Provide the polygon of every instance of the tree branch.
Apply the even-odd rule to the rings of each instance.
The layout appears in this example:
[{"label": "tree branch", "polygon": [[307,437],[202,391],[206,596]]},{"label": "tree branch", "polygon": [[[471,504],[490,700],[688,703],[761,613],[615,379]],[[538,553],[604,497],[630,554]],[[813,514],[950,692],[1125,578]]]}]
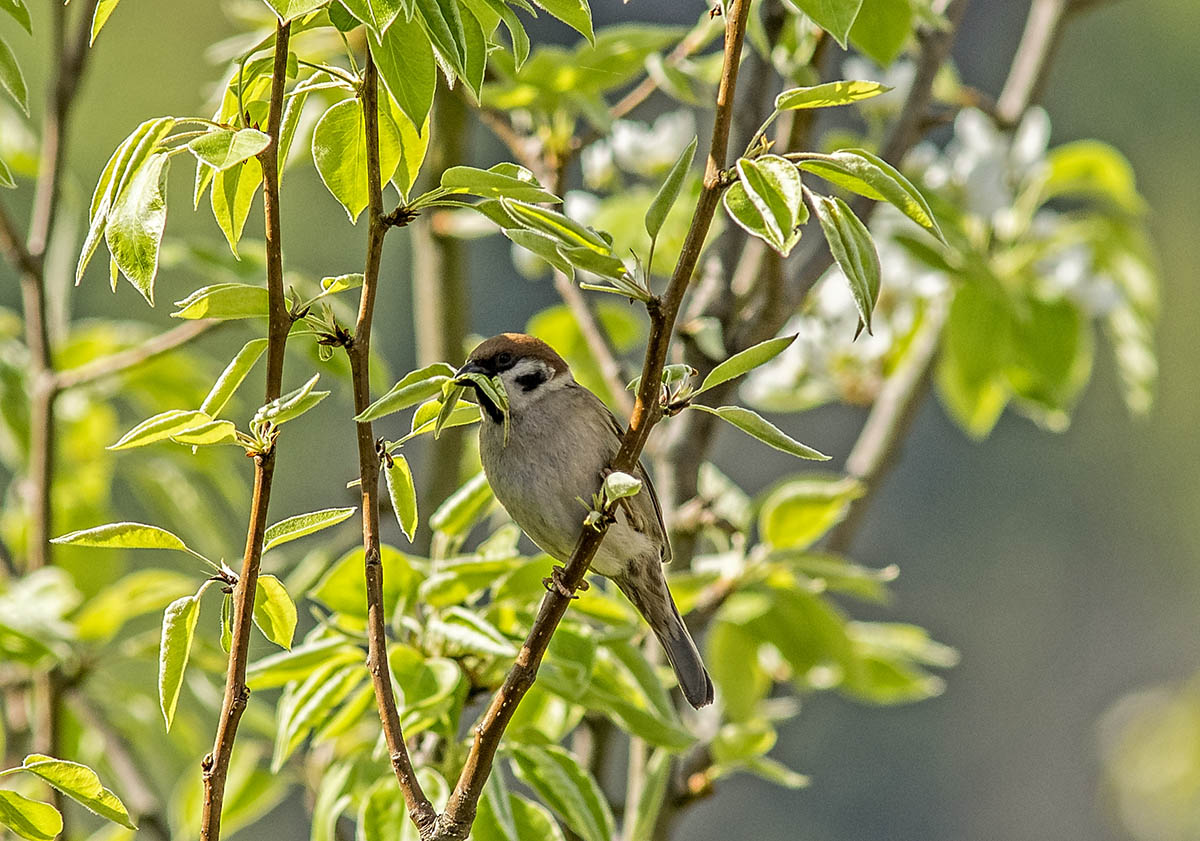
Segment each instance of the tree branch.
[{"label": "tree branch", "polygon": [[[371,422],[356,423],[360,477],[367,605],[368,664],[391,763],[406,802],[408,814],[423,838],[428,837],[437,821],[437,814],[417,780],[405,743],[393,692],[388,657],[379,528],[379,475],[380,455],[376,449]],[[378,132],[378,78],[373,56],[368,48],[361,96],[367,140],[368,220],[368,242],[357,319],[353,337],[347,347],[352,379],[355,413],[362,412],[370,403],[369,367],[371,330],[384,238],[390,226],[384,221],[383,212]]]},{"label": "tree branch", "polygon": [[[245,683],[250,631],[275,462],[275,448],[273,443],[268,451],[256,455],[251,510],[241,572],[233,593],[232,639],[222,706],[213,749],[201,763],[203,775],[203,800],[200,841],[219,841],[226,779],[237,729],[249,698],[249,690]],[[277,26],[267,127],[270,143],[259,155],[263,176],[268,302],[268,337],[265,399],[268,403],[281,395],[285,344],[293,322],[284,296],[278,170],[278,146],[286,77],[290,23],[281,23]]]},{"label": "tree branch", "polygon": [[[713,132],[701,194],[675,270],[663,298],[654,298],[647,304],[652,323],[637,400],[619,452],[610,468],[619,471],[633,471],[652,427],[662,416],[658,398],[661,378],[677,314],[695,268],[722,189],[721,175],[726,159],[734,93],[750,0],[734,0],[729,7],[726,19],[723,65]],[[473,743],[461,773],[440,820],[435,838],[460,840],[468,835],[483,788],[505,729],[522,698],[532,684],[550,639],[571,600],[552,588],[544,598],[530,632],[504,682],[476,728]],[[560,579],[567,589],[577,589],[605,532],[603,523],[597,528],[583,528]]]},{"label": "tree branch", "polygon": [[55,377],[55,390],[62,391],[91,384],[97,381],[124,373],[149,361],[184,345],[214,328],[230,322],[207,319],[186,322],[133,347],[73,368],[58,372]]}]

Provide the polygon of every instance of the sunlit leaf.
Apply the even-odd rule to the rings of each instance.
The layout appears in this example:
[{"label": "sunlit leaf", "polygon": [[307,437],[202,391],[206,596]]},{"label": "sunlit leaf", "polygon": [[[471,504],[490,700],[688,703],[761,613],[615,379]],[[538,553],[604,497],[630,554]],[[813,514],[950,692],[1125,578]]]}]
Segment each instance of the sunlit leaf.
[{"label": "sunlit leaf", "polygon": [[401,455],[395,455],[384,471],[390,501],[398,522],[403,532],[411,543],[418,524],[418,515],[416,493],[412,475],[407,459]]},{"label": "sunlit leaf", "polygon": [[62,832],[63,822],[60,813],[50,804],[28,798],[14,791],[0,789],[0,822],[21,837],[33,841],[52,841]]},{"label": "sunlit leaf", "polygon": [[281,22],[286,22],[320,8],[327,4],[330,0],[263,0],[275,13]]},{"label": "sunlit leaf", "polygon": [[890,87],[877,82],[856,80],[852,81],[835,81],[814,86],[793,88],[783,92],[776,97],[775,106],[777,110],[807,109],[840,106],[871,98],[890,91]]},{"label": "sunlit leaf", "polygon": [[522,178],[496,171],[495,167],[485,170],[467,166],[457,166],[447,169],[442,175],[441,186],[455,192],[464,192],[484,197],[517,199],[522,201],[556,203],[562,200],[540,186],[528,170],[520,170],[526,177]]},{"label": "sunlit leaf", "polygon": [[308,411],[329,395],[329,391],[314,391],[315,387],[320,375],[316,374],[301,387],[285,394],[259,408],[252,419],[252,426],[268,422],[277,426],[285,422],[296,418]]},{"label": "sunlit leaf", "polygon": [[258,359],[267,348],[267,338],[251,339],[242,347],[219,376],[201,405],[200,410],[214,417],[220,414],[238,387],[249,373]]},{"label": "sunlit leaf", "polygon": [[230,167],[262,152],[270,143],[270,136],[256,129],[249,128],[238,130],[224,129],[212,131],[194,139],[187,144],[188,148],[198,160],[219,171]]},{"label": "sunlit leaf", "polygon": [[[32,34],[31,20],[27,6],[23,0],[0,0],[0,10],[6,13],[14,19],[25,29],[27,33]],[[101,0],[100,6],[107,2],[115,5],[114,0]]]},{"label": "sunlit leaf", "polygon": [[129,522],[114,523],[74,532],[52,539],[52,543],[107,548],[168,549],[183,551],[190,551],[181,539],[169,531],[153,526]]},{"label": "sunlit leaf", "polygon": [[380,78],[392,97],[415,126],[423,125],[430,111],[435,90],[437,69],[430,40],[418,22],[400,16],[380,36],[374,31],[368,33]]},{"label": "sunlit leaf", "polygon": [[143,446],[170,438],[191,429],[210,423],[213,419],[202,411],[171,410],[156,415],[141,422],[127,432],[114,444],[106,448],[112,450],[119,450]]},{"label": "sunlit leaf", "polygon": [[696,392],[698,394],[730,380],[737,378],[775,358],[794,342],[796,335],[766,340],[736,354],[714,367],[705,378]]},{"label": "sunlit leaf", "polygon": [[879,294],[881,269],[877,252],[869,231],[842,199],[814,195],[814,208],[834,258],[849,283],[862,323],[870,334],[872,313]]},{"label": "sunlit leaf", "polygon": [[352,516],[357,509],[353,507],[345,507],[320,510],[288,518],[272,525],[265,531],[263,550],[264,552],[281,545],[340,523]]},{"label": "sunlit leaf", "polygon": [[440,393],[443,385],[455,374],[453,367],[445,363],[435,363],[423,368],[410,372],[394,385],[390,390],[355,417],[356,421],[362,422],[371,421],[409,407]]},{"label": "sunlit leaf", "polygon": [[5,41],[0,38],[0,86],[5,89],[27,115],[29,112],[27,90],[24,78],[15,56]]},{"label": "sunlit leaf", "polygon": [[852,502],[863,495],[863,485],[853,479],[821,476],[807,476],[789,480],[772,489],[761,503],[758,519],[758,529],[763,541],[775,549],[806,549],[844,518]]},{"label": "sunlit leaf", "polygon": [[645,214],[645,228],[652,240],[656,239],[670,211],[678,197],[689,169],[694,159],[698,141],[694,138],[681,153],[664,180]]},{"label": "sunlit leaf", "polygon": [[762,442],[774,448],[801,458],[827,461],[830,457],[791,438],[768,421],[749,409],[737,406],[725,406],[714,408],[692,403],[689,408],[700,410],[717,416]]},{"label": "sunlit leaf", "polygon": [[595,43],[591,11],[587,0],[534,0],[535,4],[577,31],[587,39],[589,43]]},{"label": "sunlit leaf", "polygon": [[129,184],[120,194],[109,211],[105,231],[105,240],[113,259],[124,275],[150,304],[154,305],[154,283],[158,268],[160,246],[165,226],[167,209],[165,195],[169,156],[165,153],[154,153],[138,171]]},{"label": "sunlit leaf", "polygon": [[199,612],[199,596],[187,596],[170,603],[164,613],[159,658],[159,687],[160,705],[167,728],[169,732],[176,709]]},{"label": "sunlit leaf", "polygon": [[175,302],[178,310],[170,314],[172,318],[189,319],[213,318],[220,319],[237,319],[267,316],[268,302],[268,292],[265,287],[238,283],[222,283],[198,289],[185,299]]},{"label": "sunlit leaf", "polygon": [[99,816],[130,829],[136,829],[125,806],[113,792],[103,786],[97,774],[90,768],[81,764],[37,754],[32,754],[25,757],[22,768],[40,777],[54,787]]},{"label": "sunlit leaf", "polygon": [[[365,119],[360,102],[355,99],[346,99],[330,107],[320,119],[314,129],[312,144],[312,152],[317,171],[325,185],[346,211],[351,221],[355,223],[368,201],[367,150]],[[378,122],[378,140],[381,184],[391,179],[400,161],[400,137],[394,122],[383,111]]]},{"label": "sunlit leaf", "polygon": [[510,747],[509,754],[512,758],[517,775],[576,833],[585,841],[611,841],[615,833],[615,822],[610,808],[596,780],[565,750],[557,745],[549,746],[518,745]]},{"label": "sunlit leaf", "polygon": [[253,612],[253,620],[268,640],[286,649],[290,650],[298,618],[295,605],[281,581],[275,575],[263,574],[258,579]]}]

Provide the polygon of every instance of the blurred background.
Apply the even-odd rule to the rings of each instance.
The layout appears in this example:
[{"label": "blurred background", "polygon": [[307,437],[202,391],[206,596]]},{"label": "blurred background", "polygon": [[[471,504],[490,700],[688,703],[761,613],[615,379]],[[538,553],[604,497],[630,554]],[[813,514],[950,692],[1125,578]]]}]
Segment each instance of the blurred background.
[{"label": "blurred background", "polygon": [[[787,792],[747,776],[729,779],[686,816],[680,837],[887,841],[961,841],[965,839],[1200,839],[1200,633],[1200,539],[1197,535],[1200,393],[1196,386],[1200,195],[1200,61],[1200,8],[1194,0],[1120,0],[1102,4],[1069,24],[1042,98],[1053,125],[1053,144],[1089,136],[1114,144],[1131,160],[1150,211],[1164,285],[1159,341],[1162,386],[1150,416],[1135,422],[1121,404],[1110,356],[1097,353],[1096,373],[1065,434],[1052,434],[1015,415],[1006,415],[988,440],[974,444],[950,423],[933,397],[922,410],[895,468],[872,503],[851,552],[861,564],[900,567],[894,604],[855,615],[916,621],[962,653],[941,697],[910,706],[871,709],[831,694],[816,695],[781,737],[780,758],[813,778],[809,789]],[[211,5],[164,1],[123,5],[106,28],[81,101],[67,187],[83,203],[111,151],[147,115],[200,111],[216,72],[205,60],[205,47],[234,30]],[[363,231],[349,225],[310,168],[288,175],[283,232],[290,266],[317,277],[345,272],[361,258]],[[482,335],[522,328],[531,314],[557,300],[550,283],[530,283],[512,269],[507,243],[494,236],[471,245],[471,330]],[[963,81],[993,95],[999,90],[1029,4],[1021,0],[977,0],[969,8],[954,53]],[[327,476],[351,479],[353,441],[315,441],[282,452],[274,510],[291,511],[330,505]],[[407,238],[397,235],[388,244],[375,343],[396,372],[413,363]],[[111,296],[95,274],[65,300],[75,316],[143,316],[157,331],[173,326],[164,304],[192,290],[196,276],[183,268],[160,274],[158,309],[148,310],[128,284]],[[731,434],[722,438],[717,463],[754,492],[775,480],[783,467],[764,449]],[[809,412],[802,439],[843,460],[865,416],[854,409]],[[592,0],[597,25],[628,19],[694,21],[700,5]],[[44,82],[43,41],[12,38],[33,91]],[[175,201],[167,233],[199,229],[218,242],[212,221]],[[256,838],[291,837],[301,830],[284,805],[279,816],[250,830]],[[477,133],[474,157],[484,167],[507,156],[488,135]],[[16,285],[4,267],[0,304],[19,307]],[[533,38],[571,40],[569,31],[542,21]],[[170,190],[187,195],[191,174],[177,166]],[[261,219],[254,213],[246,234],[261,236]],[[339,423],[338,410],[327,404],[315,411]],[[636,116],[653,117],[653,101]]]}]

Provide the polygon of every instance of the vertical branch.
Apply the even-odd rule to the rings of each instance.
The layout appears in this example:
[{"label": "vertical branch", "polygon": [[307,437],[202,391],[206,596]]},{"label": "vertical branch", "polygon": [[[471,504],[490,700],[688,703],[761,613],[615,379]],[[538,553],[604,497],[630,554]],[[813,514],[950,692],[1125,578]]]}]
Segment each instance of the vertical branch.
[{"label": "vertical branch", "polygon": [[[255,467],[251,509],[241,571],[233,593],[232,638],[223,699],[213,750],[202,761],[203,793],[201,841],[219,841],[222,807],[228,770],[237,729],[249,698],[249,691],[245,682],[251,624],[275,463],[275,450],[273,442],[267,451],[254,455]],[[258,156],[263,170],[266,253],[266,275],[268,294],[268,331],[266,401],[274,400],[281,395],[285,344],[292,322],[284,296],[278,170],[278,147],[290,35],[290,22],[277,25],[267,130],[271,142]]]},{"label": "vertical branch", "polygon": [[[749,0],[733,0],[727,11],[722,71],[713,131],[701,195],[665,296],[653,299],[646,305],[651,319],[651,331],[642,372],[642,380],[627,432],[611,468],[617,471],[633,471],[653,425],[662,417],[658,392],[675,320],[694,271],[722,189],[736,79],[750,4]],[[512,667],[475,730],[475,737],[462,771],[439,822],[436,838],[461,840],[468,835],[483,787],[491,770],[503,733],[521,700],[531,686],[552,635],[571,601],[568,597],[551,588],[543,600],[529,634]],[[605,532],[603,523],[594,528],[584,527],[559,580],[566,591],[577,589]]]},{"label": "vertical branch", "polygon": [[[409,815],[424,839],[436,824],[437,814],[417,780],[406,746],[392,688],[388,657],[379,528],[379,475],[380,455],[376,449],[371,422],[356,423],[356,436],[359,462],[367,602],[368,663],[390,760],[406,802]],[[367,142],[368,217],[368,242],[357,318],[353,336],[346,344],[351,369],[355,414],[362,412],[370,403],[369,367],[371,330],[384,239],[389,226],[383,214],[378,132],[378,77],[373,57],[368,49],[361,97]]]},{"label": "vertical branch", "polygon": [[[467,257],[463,241],[450,233],[439,230],[439,213],[435,211],[412,222],[413,325],[416,342],[417,365],[422,366],[458,357],[462,353],[468,327],[469,293],[466,268]],[[435,99],[432,123],[430,153],[426,167],[435,185],[446,169],[464,163],[468,133],[467,106],[461,95],[443,89]],[[437,506],[458,487],[465,436],[464,429],[450,429],[429,444],[430,458],[421,497],[431,506]],[[427,548],[430,538],[428,525],[422,522],[416,544]]]}]

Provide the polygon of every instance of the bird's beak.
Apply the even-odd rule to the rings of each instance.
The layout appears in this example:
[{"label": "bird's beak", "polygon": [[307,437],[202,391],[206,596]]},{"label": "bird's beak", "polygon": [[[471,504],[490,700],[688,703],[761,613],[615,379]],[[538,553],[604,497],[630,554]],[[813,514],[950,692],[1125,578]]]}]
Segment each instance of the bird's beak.
[{"label": "bird's beak", "polygon": [[469,360],[457,371],[457,375],[462,375],[472,373],[488,374],[488,371],[474,360]]}]

